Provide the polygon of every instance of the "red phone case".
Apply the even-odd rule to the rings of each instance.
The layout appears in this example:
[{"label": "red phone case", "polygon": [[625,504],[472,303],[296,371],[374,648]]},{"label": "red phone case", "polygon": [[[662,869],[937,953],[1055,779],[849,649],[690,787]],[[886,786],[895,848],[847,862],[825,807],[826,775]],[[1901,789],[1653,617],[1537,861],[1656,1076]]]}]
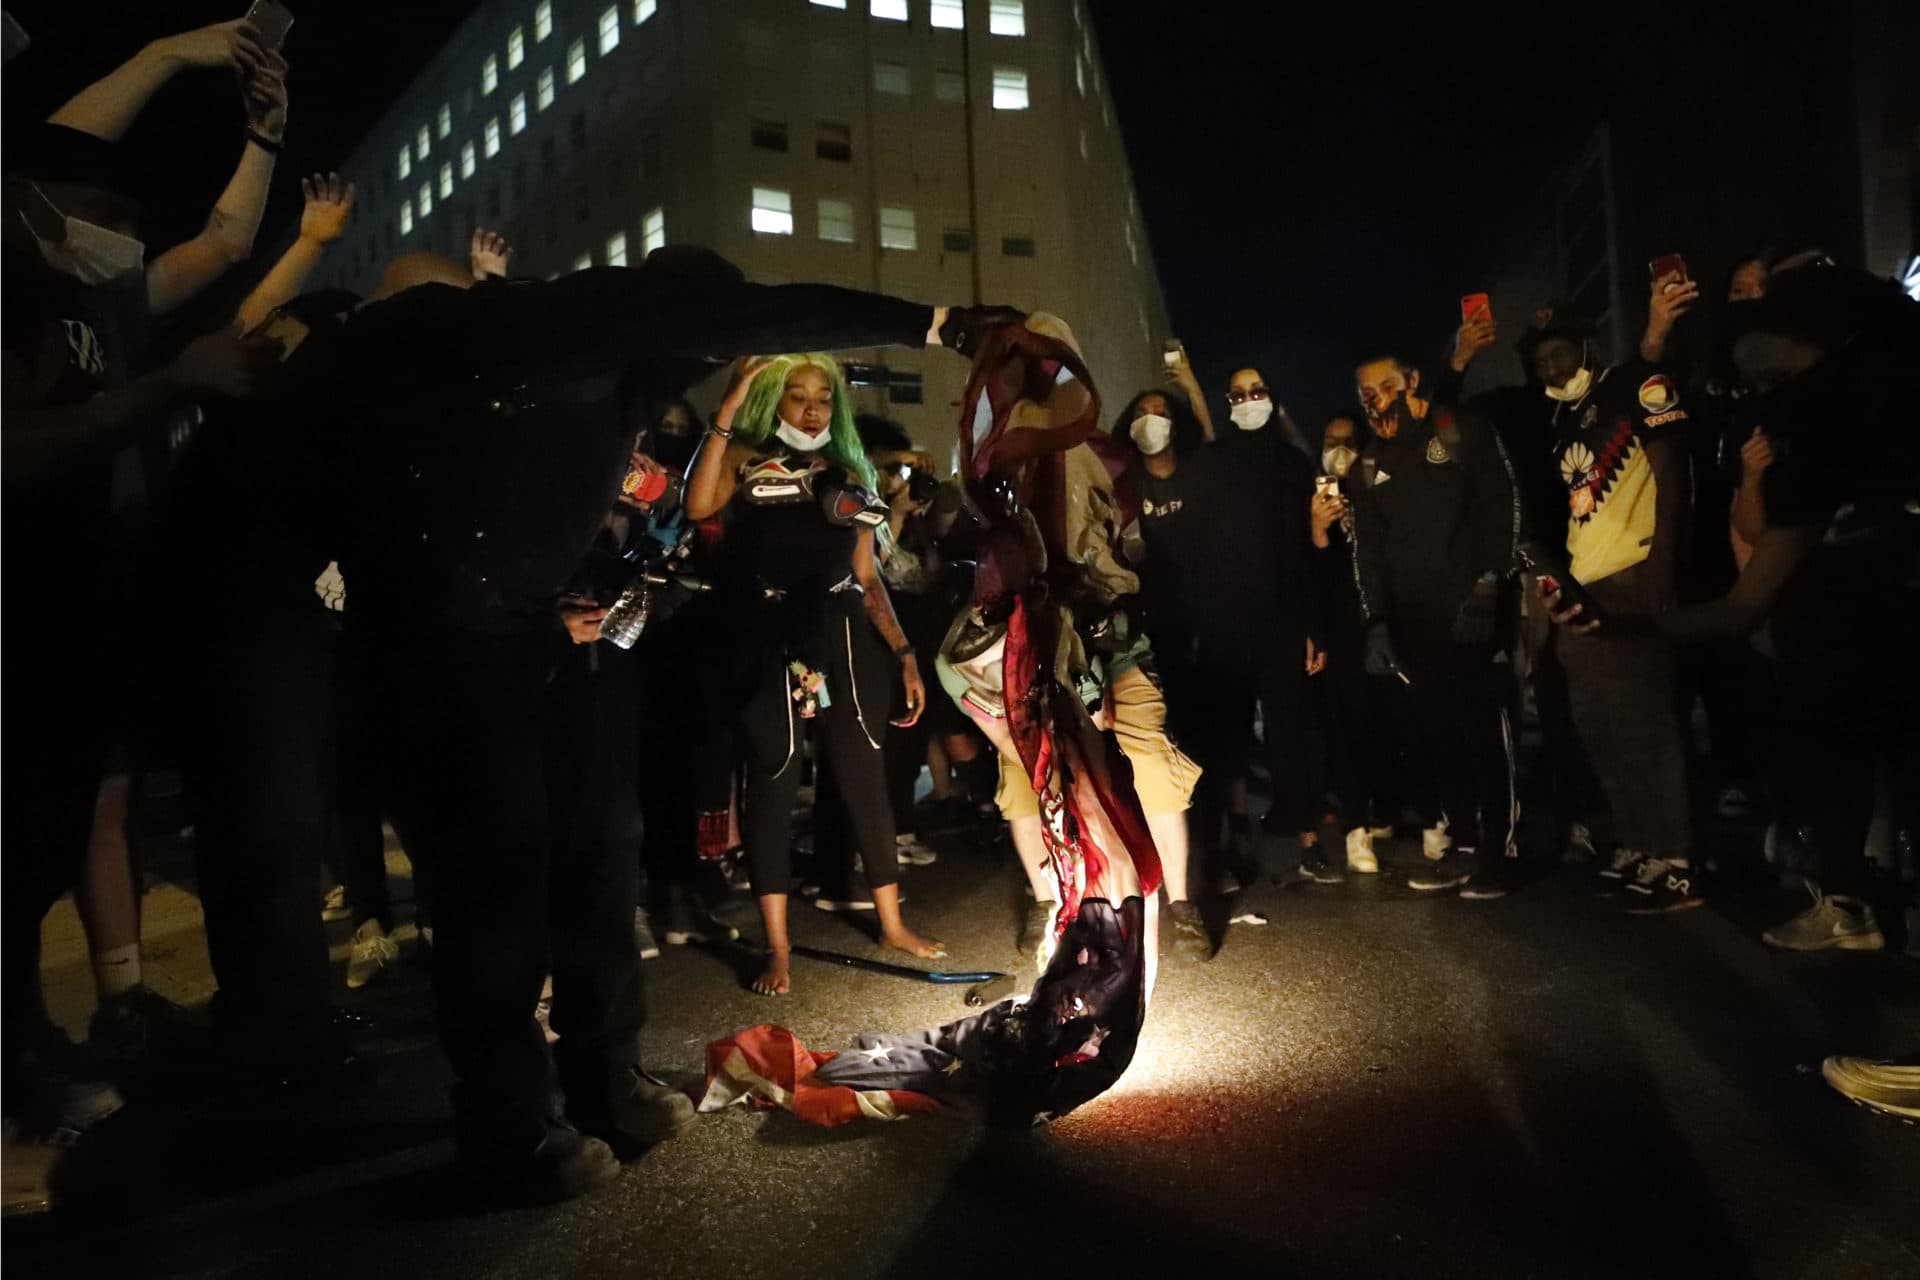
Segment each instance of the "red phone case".
[{"label": "red phone case", "polygon": [[1682,280],[1690,279],[1684,257],[1676,252],[1655,258],[1649,264],[1650,279],[1656,281],[1677,273]]},{"label": "red phone case", "polygon": [[1462,296],[1460,301],[1462,321],[1470,321],[1479,313],[1490,309],[1490,297],[1485,293],[1474,293]]}]

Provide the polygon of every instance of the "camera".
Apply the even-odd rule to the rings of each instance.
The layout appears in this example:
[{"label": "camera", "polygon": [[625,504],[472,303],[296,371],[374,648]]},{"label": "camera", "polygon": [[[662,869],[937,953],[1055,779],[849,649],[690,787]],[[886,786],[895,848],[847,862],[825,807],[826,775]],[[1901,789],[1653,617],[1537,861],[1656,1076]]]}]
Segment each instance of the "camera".
[{"label": "camera", "polygon": [[924,504],[930,502],[938,491],[940,483],[939,479],[931,473],[917,468],[908,467],[906,476],[909,495],[916,504]]}]

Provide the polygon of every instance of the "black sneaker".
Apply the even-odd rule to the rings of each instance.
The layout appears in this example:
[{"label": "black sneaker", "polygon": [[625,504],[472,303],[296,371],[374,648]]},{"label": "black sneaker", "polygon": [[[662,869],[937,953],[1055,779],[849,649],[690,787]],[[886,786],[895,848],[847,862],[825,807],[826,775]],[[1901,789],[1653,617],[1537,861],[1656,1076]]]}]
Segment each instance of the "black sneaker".
[{"label": "black sneaker", "polygon": [[1318,885],[1340,885],[1346,882],[1345,873],[1330,863],[1319,846],[1315,845],[1305,850],[1298,868],[1299,875],[1302,879]]},{"label": "black sneaker", "polygon": [[1182,958],[1203,962],[1211,960],[1214,953],[1212,941],[1197,907],[1190,900],[1170,904],[1168,915],[1174,953]]},{"label": "black sneaker", "polygon": [[1437,859],[1427,860],[1424,865],[1409,873],[1407,883],[1410,890],[1422,893],[1436,893],[1457,889],[1468,881],[1474,869],[1474,858],[1454,850]]},{"label": "black sneaker", "polygon": [[1487,901],[1500,899],[1515,891],[1518,886],[1515,859],[1501,855],[1478,858],[1465,883],[1460,886],[1459,898],[1469,901]]},{"label": "black sneaker", "polygon": [[630,1153],[672,1138],[695,1118],[695,1106],[685,1094],[633,1065],[616,1069],[603,1097],[568,1098],[567,1117],[582,1133],[606,1142],[615,1152]]},{"label": "black sneaker", "polygon": [[1641,864],[1640,873],[1624,890],[1627,913],[1635,915],[1650,915],[1690,909],[1702,905],[1699,870],[1691,866],[1675,864],[1656,859],[1648,859]]},{"label": "black sneaker", "polygon": [[1621,892],[1638,877],[1642,865],[1647,859],[1647,854],[1624,847],[1617,847],[1593,875],[1593,890],[1598,896],[1608,896]]},{"label": "black sneaker", "polygon": [[462,1149],[458,1168],[472,1195],[486,1203],[521,1205],[544,1205],[573,1199],[603,1188],[618,1179],[622,1168],[608,1144],[596,1138],[588,1137],[565,1123],[551,1122],[544,1136],[531,1149],[519,1154]]},{"label": "black sneaker", "polygon": [[119,995],[102,1000],[90,1020],[86,1045],[89,1055],[99,1063],[125,1065],[145,1061],[158,1045],[178,1040],[193,1026],[185,1010],[162,997],[142,983]]}]

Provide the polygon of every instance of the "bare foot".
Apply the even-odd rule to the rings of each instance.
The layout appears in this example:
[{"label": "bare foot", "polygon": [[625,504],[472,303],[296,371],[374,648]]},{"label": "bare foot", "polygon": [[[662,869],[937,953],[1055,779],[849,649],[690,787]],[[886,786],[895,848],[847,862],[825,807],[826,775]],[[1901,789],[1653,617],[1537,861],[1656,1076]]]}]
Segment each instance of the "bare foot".
[{"label": "bare foot", "polygon": [[767,956],[767,968],[749,987],[753,992],[765,996],[789,995],[791,991],[789,952],[784,949],[769,949]]},{"label": "bare foot", "polygon": [[904,928],[897,933],[883,936],[882,942],[886,947],[926,960],[945,958],[948,953],[943,943],[924,939]]}]

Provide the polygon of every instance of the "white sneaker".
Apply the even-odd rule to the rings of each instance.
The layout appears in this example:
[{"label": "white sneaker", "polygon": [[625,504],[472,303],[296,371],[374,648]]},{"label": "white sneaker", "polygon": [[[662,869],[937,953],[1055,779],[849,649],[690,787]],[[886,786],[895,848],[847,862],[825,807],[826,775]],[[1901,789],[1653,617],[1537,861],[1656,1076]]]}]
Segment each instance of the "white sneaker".
[{"label": "white sneaker", "polygon": [[1348,870],[1357,874],[1377,874],[1379,869],[1376,855],[1372,845],[1372,833],[1366,828],[1356,828],[1346,834],[1346,853]]},{"label": "white sneaker", "polygon": [[398,965],[399,946],[382,928],[378,921],[370,919],[364,922],[356,929],[352,941],[346,983],[349,989],[359,989],[385,974],[391,973]]},{"label": "white sneaker", "polygon": [[1427,859],[1436,861],[1446,856],[1453,848],[1453,841],[1448,832],[1448,822],[1444,818],[1435,825],[1422,830],[1422,852]]},{"label": "white sneaker", "polygon": [[657,959],[661,954],[661,949],[651,930],[647,914],[644,908],[636,907],[634,915],[634,933],[639,956],[643,960]]},{"label": "white sneaker", "polygon": [[905,866],[924,866],[931,865],[937,861],[937,852],[921,843],[917,836],[902,834],[896,836],[896,851],[898,864]]},{"label": "white sneaker", "polygon": [[1812,907],[1800,915],[1763,933],[1763,941],[1775,948],[1798,951],[1811,951],[1832,949],[1874,951],[1884,949],[1885,940],[1870,907],[1858,899],[1848,896],[1832,896],[1816,893]]}]

